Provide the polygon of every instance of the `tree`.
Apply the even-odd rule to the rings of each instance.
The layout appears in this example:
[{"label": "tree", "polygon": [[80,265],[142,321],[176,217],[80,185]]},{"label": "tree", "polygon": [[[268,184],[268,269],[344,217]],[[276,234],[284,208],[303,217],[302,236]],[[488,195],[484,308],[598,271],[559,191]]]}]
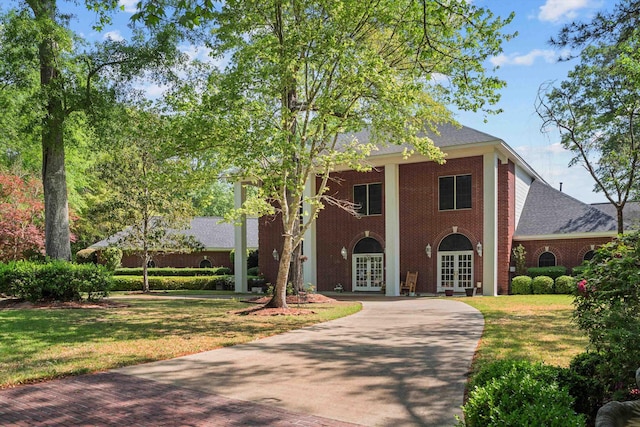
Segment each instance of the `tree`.
[{"label": "tree", "polygon": [[[510,19],[502,20],[467,1],[385,0],[376,2],[292,0],[236,0],[213,7],[213,2],[204,1],[195,8],[184,10],[192,2],[176,1],[179,22],[205,25],[204,20],[210,19],[213,37],[209,42],[214,56],[228,58],[229,64],[224,70],[211,76],[208,89],[200,104],[189,112],[193,122],[192,129],[209,129],[208,134],[198,133],[188,140],[201,147],[208,145],[223,153],[238,169],[240,176],[259,185],[258,196],[250,198],[238,214],[277,213],[282,223],[283,243],[274,295],[269,305],[286,308],[286,287],[293,253],[299,248],[304,234],[326,204],[334,204],[355,214],[354,203],[332,197],[330,191],[331,173],[339,164],[366,171],[364,159],[374,148],[373,144],[363,144],[348,135],[366,128],[371,130],[372,142],[406,143],[435,161],[443,162],[443,155],[425,135],[425,131],[435,131],[438,124],[454,121],[446,105],[452,103],[463,109],[489,111],[503,82],[486,74],[482,64],[487,58],[500,52],[502,42],[510,37],[499,32]],[[136,18],[151,22],[164,17],[167,9],[159,8],[157,1],[142,1]],[[319,183],[312,194],[304,194],[305,184],[317,178]]]},{"label": "tree", "polygon": [[100,219],[112,224],[119,230],[126,228],[115,243],[125,251],[134,253],[139,256],[143,270],[143,292],[149,292],[147,268],[155,253],[189,252],[203,247],[190,236],[186,236],[176,231],[187,227],[193,208],[189,191],[200,182],[194,175],[190,158],[176,156],[175,141],[170,119],[161,117],[155,112],[138,109],[129,109],[122,112],[119,124],[122,129],[107,140],[113,152],[104,154],[104,159],[96,166],[108,189],[101,206],[103,215]]},{"label": "tree", "polygon": [[44,247],[44,230],[42,192],[42,185],[36,178],[30,177],[23,178],[15,174],[0,170],[0,262],[23,259],[35,254],[42,254]]},{"label": "tree", "polygon": [[601,44],[587,48],[582,52],[581,61],[569,74],[569,79],[561,83],[559,87],[543,86],[539,91],[536,110],[543,121],[543,130],[549,127],[557,128],[560,132],[562,145],[575,154],[569,166],[580,163],[585,167],[596,182],[596,191],[603,193],[607,199],[617,209],[617,229],[619,234],[624,233],[623,210],[628,199],[638,195],[637,170],[640,152],[635,138],[639,128],[640,101],[637,96],[640,89],[640,56],[638,50],[640,32],[636,31],[625,42],[614,45]]}]

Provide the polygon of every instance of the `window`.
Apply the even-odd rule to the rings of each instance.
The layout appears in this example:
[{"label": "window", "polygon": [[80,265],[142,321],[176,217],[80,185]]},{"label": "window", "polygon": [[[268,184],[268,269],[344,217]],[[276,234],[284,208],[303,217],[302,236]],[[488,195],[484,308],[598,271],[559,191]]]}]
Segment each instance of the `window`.
[{"label": "window", "polygon": [[471,201],[472,197],[472,182],[471,175],[460,175],[456,176],[439,177],[439,210],[451,210],[468,209],[472,207]]},{"label": "window", "polygon": [[583,261],[589,261],[593,258],[594,254],[594,250],[589,250],[591,251],[586,252],[583,257]]},{"label": "window", "polygon": [[204,259],[200,262],[199,267],[202,268],[212,268],[212,264],[210,260]]},{"label": "window", "polygon": [[540,255],[538,263],[539,268],[540,267],[549,267],[556,266],[556,258],[554,254],[550,252],[545,252]]},{"label": "window", "polygon": [[364,216],[373,215],[382,215],[382,183],[373,183],[375,184],[354,185],[354,202],[356,210],[359,214]]}]

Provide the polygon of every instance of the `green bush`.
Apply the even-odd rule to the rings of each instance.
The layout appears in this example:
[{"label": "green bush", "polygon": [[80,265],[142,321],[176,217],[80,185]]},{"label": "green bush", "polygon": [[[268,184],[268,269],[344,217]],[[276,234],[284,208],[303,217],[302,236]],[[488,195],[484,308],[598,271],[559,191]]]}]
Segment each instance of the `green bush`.
[{"label": "green bush", "polygon": [[598,409],[605,404],[606,391],[609,387],[603,382],[603,378],[599,375],[600,365],[606,362],[601,354],[590,352],[578,354],[574,357],[570,364],[569,368],[561,370],[558,380],[560,386],[566,388],[574,399],[574,410],[586,416],[588,425],[594,425]]},{"label": "green bush", "polygon": [[477,387],[483,387],[491,382],[493,379],[500,378],[512,372],[528,373],[536,380],[551,382],[556,381],[562,369],[557,367],[552,366],[541,363],[532,363],[526,360],[502,359],[488,364],[482,367],[472,378],[469,383],[469,391]]},{"label": "green bush", "polygon": [[81,293],[86,292],[89,299],[97,299],[107,295],[111,285],[111,275],[104,267],[91,264],[79,265],[57,260],[43,263],[20,261],[12,263],[1,269],[1,276],[0,281],[5,294],[33,302],[45,300],[66,301],[76,301],[81,299]]},{"label": "green bush", "polygon": [[469,398],[463,407],[465,425],[469,427],[554,426],[584,426],[585,421],[583,415],[576,414],[572,408],[573,400],[566,389],[560,388],[557,382],[540,379],[526,370],[512,369],[500,377],[492,379],[483,386],[474,388],[469,394]]},{"label": "green bush", "polygon": [[533,278],[540,276],[546,276],[550,277],[554,279],[560,276],[568,274],[566,267],[560,266],[554,266],[552,267],[531,267],[527,269],[527,275]]},{"label": "green bush", "polygon": [[574,276],[574,277],[582,275],[582,273],[586,270],[587,266],[588,265],[582,265],[572,268],[572,276]]},{"label": "green bush", "polygon": [[532,294],[532,281],[531,277],[527,276],[517,276],[512,279],[511,290],[513,294],[519,295]]},{"label": "green bush", "polygon": [[534,294],[553,294],[554,279],[550,277],[546,276],[535,276],[532,281],[532,289]]},{"label": "green bush", "polygon": [[574,318],[579,328],[587,334],[592,349],[603,356],[602,361],[597,368],[597,373],[603,380],[603,384],[616,385],[617,390],[612,390],[608,398],[623,398],[628,395],[630,389],[635,388],[634,374],[640,360],[640,346],[637,341],[640,334],[640,232],[636,231],[621,236],[596,250],[593,258],[587,265],[576,288],[574,303]]},{"label": "green bush", "polygon": [[[204,276],[192,277],[170,276],[151,276],[149,279],[149,290],[234,290],[233,276]],[[113,281],[113,291],[140,291],[143,287],[143,276],[114,276]]]},{"label": "green bush", "polygon": [[[148,268],[147,272],[148,276],[162,276],[166,277],[171,276],[212,276],[227,275],[231,274],[230,268],[224,267],[202,268],[170,268],[167,267],[163,268]],[[140,268],[119,268],[113,273],[117,276],[143,276],[143,269],[139,267]]]},{"label": "green bush", "polygon": [[123,254],[122,250],[116,247],[108,247],[102,251],[101,258],[103,260],[104,264],[109,271],[114,271],[121,266],[121,262]]},{"label": "green bush", "polygon": [[252,267],[247,269],[247,275],[250,276],[259,276],[259,268],[257,267]]},{"label": "green bush", "polygon": [[573,294],[576,284],[576,280],[573,276],[563,275],[555,279],[554,288],[554,292],[557,294]]},{"label": "green bush", "polygon": [[76,253],[76,260],[75,258],[76,263],[81,264],[87,264],[91,263],[93,264],[97,264],[98,258],[97,250],[92,248],[88,248],[80,250]]}]

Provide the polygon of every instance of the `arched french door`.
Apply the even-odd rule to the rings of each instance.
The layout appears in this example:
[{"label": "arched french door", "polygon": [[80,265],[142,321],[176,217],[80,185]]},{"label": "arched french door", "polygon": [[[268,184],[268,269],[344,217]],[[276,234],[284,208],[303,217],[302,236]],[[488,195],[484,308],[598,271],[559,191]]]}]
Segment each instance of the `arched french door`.
[{"label": "arched french door", "polygon": [[466,236],[457,233],[450,235],[443,239],[438,248],[438,292],[452,290],[455,292],[460,292],[467,288],[473,288],[473,264],[474,252],[472,243]]},{"label": "arched french door", "polygon": [[367,237],[359,241],[354,248],[352,260],[353,287],[353,291],[379,291],[384,283],[384,256],[381,244],[373,238]]}]

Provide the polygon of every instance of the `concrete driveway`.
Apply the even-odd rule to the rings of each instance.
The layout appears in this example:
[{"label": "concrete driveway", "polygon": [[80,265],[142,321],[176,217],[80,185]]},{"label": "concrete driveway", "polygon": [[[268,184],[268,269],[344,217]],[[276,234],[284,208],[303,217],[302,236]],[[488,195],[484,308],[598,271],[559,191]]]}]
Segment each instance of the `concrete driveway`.
[{"label": "concrete driveway", "polygon": [[460,414],[467,373],[484,326],[482,315],[476,309],[459,302],[442,299],[415,298],[364,302],[363,310],[355,315],[242,345],[197,354],[170,360],[118,369],[115,373],[225,397],[279,408],[296,413],[307,414],[334,420],[368,426],[450,426],[455,424],[454,415]]}]

